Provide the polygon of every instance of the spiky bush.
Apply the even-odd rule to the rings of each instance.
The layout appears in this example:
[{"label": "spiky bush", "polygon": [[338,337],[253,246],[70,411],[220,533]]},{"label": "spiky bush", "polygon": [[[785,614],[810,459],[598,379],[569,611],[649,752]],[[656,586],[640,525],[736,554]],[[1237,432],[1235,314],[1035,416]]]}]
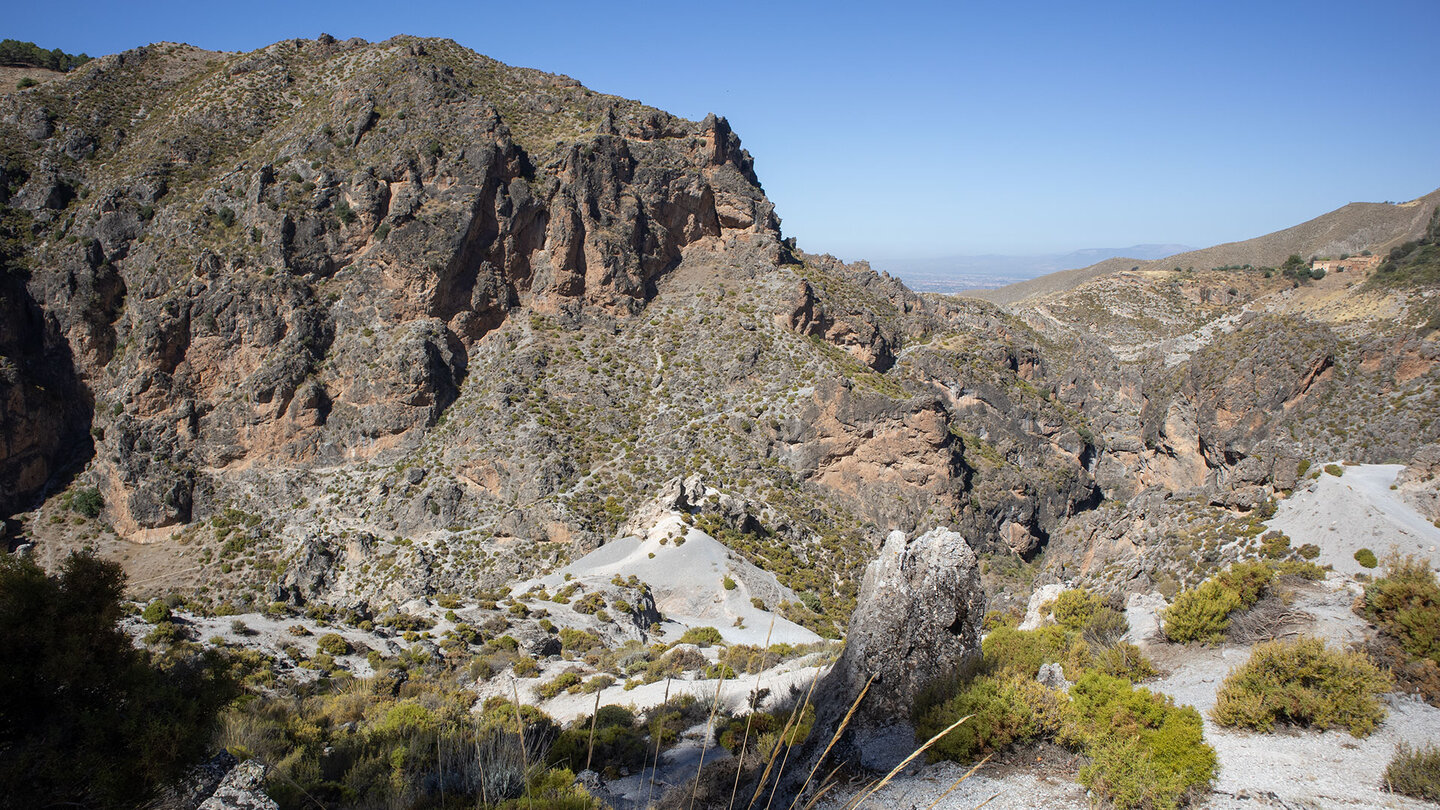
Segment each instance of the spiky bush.
[{"label": "spiky bush", "polygon": [[1243,727],[1268,732],[1279,722],[1324,729],[1342,727],[1358,738],[1370,734],[1386,714],[1379,697],[1391,687],[1391,678],[1362,653],[1326,649],[1323,639],[1304,638],[1292,641],[1276,641],[1257,645],[1247,663],[1231,672],[1224,681],[1211,716],[1220,725]]},{"label": "spiky bush", "polygon": [[1417,658],[1427,658],[1440,664],[1440,584],[1424,560],[1406,556],[1387,560],[1386,575],[1365,587],[1363,612],[1388,635],[1396,639],[1407,654]]},{"label": "spiky bush", "polygon": [[1431,743],[1415,748],[1404,741],[1397,745],[1395,752],[1384,773],[1383,782],[1386,790],[1434,802],[1440,802],[1440,748]]}]

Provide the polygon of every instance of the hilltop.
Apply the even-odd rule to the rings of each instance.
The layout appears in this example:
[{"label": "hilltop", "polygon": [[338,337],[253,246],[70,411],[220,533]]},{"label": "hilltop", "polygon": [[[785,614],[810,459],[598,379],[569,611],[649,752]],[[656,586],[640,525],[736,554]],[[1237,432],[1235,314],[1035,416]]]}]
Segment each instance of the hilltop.
[{"label": "hilltop", "polygon": [[1082,268],[1065,270],[993,290],[966,291],[965,295],[1004,305],[1073,288],[1088,281],[1119,272],[1167,269],[1178,267],[1197,270],[1234,266],[1278,267],[1290,256],[1336,258],[1368,250],[1376,254],[1383,254],[1399,244],[1422,237],[1440,201],[1440,189],[1419,198],[1403,203],[1352,203],[1292,227],[1251,239],[1180,253],[1149,261],[1123,257],[1110,258]]}]

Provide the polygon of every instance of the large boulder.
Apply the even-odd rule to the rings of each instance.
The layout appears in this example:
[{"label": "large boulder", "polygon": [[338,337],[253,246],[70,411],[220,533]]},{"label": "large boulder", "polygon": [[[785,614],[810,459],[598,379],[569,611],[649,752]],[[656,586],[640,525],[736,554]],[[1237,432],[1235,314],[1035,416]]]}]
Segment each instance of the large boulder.
[{"label": "large boulder", "polygon": [[278,810],[278,805],[264,793],[263,788],[267,768],[256,760],[248,760],[238,764],[227,774],[213,794],[200,805],[198,810]]},{"label": "large boulder", "polygon": [[888,729],[908,734],[911,711],[920,692],[934,682],[958,674],[977,663],[980,655],[980,630],[985,608],[976,555],[961,534],[938,527],[910,541],[902,532],[891,532],[878,556],[866,569],[857,607],[850,624],[846,646],[825,683],[820,713],[837,724],[873,675],[875,679],[847,729],[847,738],[862,749],[865,736]]}]

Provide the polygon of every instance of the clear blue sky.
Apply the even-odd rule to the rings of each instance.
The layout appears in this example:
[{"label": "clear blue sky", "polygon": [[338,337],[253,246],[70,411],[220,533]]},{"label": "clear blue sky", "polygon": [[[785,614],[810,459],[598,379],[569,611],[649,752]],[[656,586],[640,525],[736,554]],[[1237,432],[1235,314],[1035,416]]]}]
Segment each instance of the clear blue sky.
[{"label": "clear blue sky", "polygon": [[220,50],[249,50],[285,38],[330,35],[378,40],[399,33],[446,37],[505,62],[571,75],[596,90],[630,97],[694,119],[712,111],[727,116],[756,160],[757,171],[792,236],[806,249],[854,259],[980,253],[1033,253],[1157,241],[1201,246],[1268,233],[1355,200],[1406,200],[1440,187],[1440,105],[1433,94],[1440,71],[1440,3],[1435,0],[1348,2],[1046,2],[854,3],[347,2],[9,2],[0,36],[97,55],[168,39]]}]

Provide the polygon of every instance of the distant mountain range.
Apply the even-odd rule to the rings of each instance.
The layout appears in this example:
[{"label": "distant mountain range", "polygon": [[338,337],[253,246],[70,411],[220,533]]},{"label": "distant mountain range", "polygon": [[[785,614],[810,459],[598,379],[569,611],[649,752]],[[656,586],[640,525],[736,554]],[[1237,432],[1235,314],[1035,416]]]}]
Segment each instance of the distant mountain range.
[{"label": "distant mountain range", "polygon": [[1019,282],[1062,270],[1086,267],[1105,260],[1122,256],[1143,260],[1153,260],[1192,250],[1189,246],[1174,244],[1143,244],[1119,248],[1087,248],[1065,253],[1018,255],[990,254],[911,259],[877,259],[870,262],[875,269],[889,272],[917,291],[951,293],[965,290],[993,288]]},{"label": "distant mountain range", "polygon": [[1440,201],[1440,188],[1429,194],[1404,203],[1353,202],[1295,226],[1243,241],[1226,243],[1197,250],[1175,251],[1155,258],[1129,254],[1134,248],[1124,249],[1125,258],[1111,257],[1096,260],[1092,264],[1005,282],[990,290],[979,287],[961,288],[954,291],[977,290],[969,294],[1001,305],[1070,288],[1102,276],[1135,268],[1151,270],[1179,267],[1206,269],[1233,265],[1278,266],[1290,255],[1336,258],[1368,249],[1380,255],[1397,245],[1423,236]]}]

